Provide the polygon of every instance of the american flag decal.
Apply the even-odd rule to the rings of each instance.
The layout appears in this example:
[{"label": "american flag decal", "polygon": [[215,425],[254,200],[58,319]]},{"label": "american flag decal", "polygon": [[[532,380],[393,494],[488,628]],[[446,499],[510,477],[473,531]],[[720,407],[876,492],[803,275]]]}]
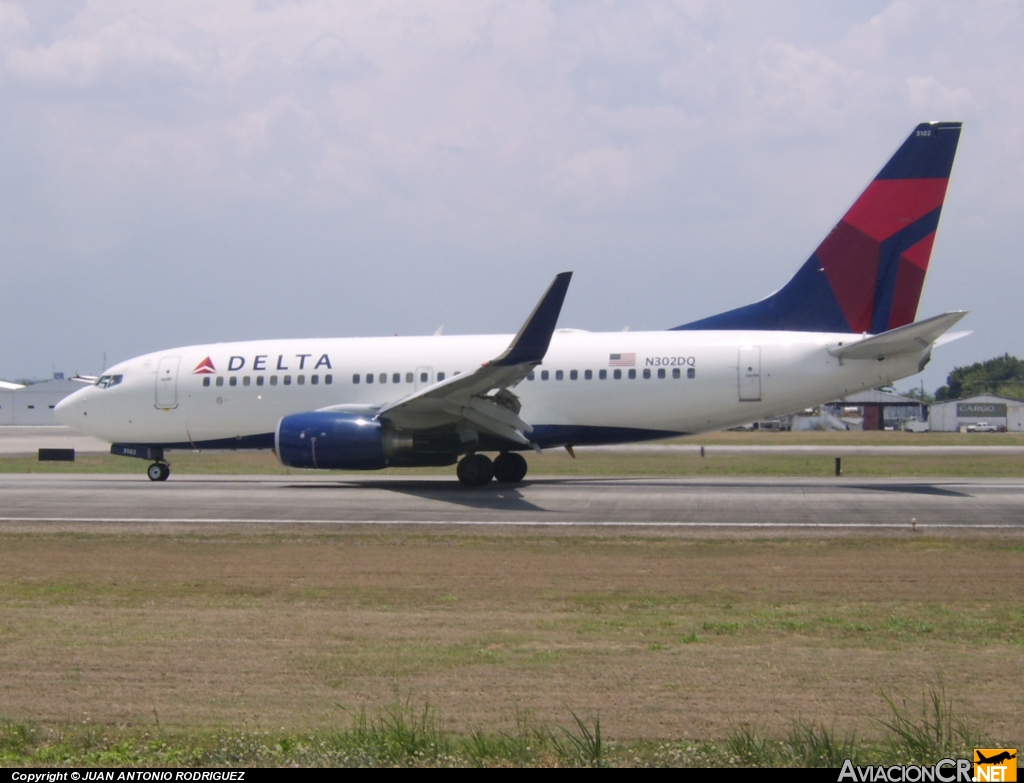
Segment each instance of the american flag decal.
[{"label": "american flag decal", "polygon": [[636,353],[616,353],[614,354],[610,354],[609,361],[609,367],[630,367],[636,365]]}]

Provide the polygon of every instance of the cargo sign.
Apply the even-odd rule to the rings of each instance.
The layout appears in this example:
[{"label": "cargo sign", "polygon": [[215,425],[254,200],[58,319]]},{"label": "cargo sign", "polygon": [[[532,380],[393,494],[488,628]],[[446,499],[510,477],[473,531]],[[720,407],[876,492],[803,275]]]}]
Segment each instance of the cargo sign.
[{"label": "cargo sign", "polygon": [[1007,415],[1007,405],[1004,403],[957,403],[957,417],[998,417],[1005,418]]}]

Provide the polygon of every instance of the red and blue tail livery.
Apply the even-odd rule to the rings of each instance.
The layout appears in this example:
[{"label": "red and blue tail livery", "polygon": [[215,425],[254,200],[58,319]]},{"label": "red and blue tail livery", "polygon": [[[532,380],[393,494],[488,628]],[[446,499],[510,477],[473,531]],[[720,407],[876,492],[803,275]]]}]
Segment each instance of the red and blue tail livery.
[{"label": "red and blue tail livery", "polygon": [[743,307],[674,328],[681,330],[758,330],[862,333],[879,334],[914,322],[961,129],[961,122],[931,122],[918,125],[885,166],[786,286],[767,298]]}]

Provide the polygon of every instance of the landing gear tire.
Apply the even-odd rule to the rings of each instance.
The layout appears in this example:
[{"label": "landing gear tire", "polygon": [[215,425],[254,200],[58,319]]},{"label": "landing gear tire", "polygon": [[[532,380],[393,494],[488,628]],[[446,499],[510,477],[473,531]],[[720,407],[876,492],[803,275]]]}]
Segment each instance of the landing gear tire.
[{"label": "landing gear tire", "polygon": [[166,481],[170,474],[170,466],[165,463],[152,463],[147,470],[147,475],[151,481]]},{"label": "landing gear tire", "polygon": [[487,456],[480,454],[470,454],[463,458],[457,466],[457,475],[461,483],[466,486],[483,486],[489,483],[494,475],[494,464]]},{"label": "landing gear tire", "polygon": [[518,453],[510,452],[512,453],[502,453],[494,460],[493,467],[494,477],[498,482],[505,483],[516,483],[522,481],[527,472],[528,466],[526,460]]}]

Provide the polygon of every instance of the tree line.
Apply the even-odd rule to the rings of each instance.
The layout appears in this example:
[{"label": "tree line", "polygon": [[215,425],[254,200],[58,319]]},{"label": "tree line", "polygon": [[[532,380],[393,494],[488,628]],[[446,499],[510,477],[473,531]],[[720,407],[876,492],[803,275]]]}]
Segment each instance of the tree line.
[{"label": "tree line", "polygon": [[954,368],[948,375],[946,384],[938,388],[933,397],[919,388],[910,390],[905,396],[928,402],[961,399],[986,394],[990,394],[1013,399],[1024,400],[1024,361],[1007,353],[1001,356],[967,366]]}]

